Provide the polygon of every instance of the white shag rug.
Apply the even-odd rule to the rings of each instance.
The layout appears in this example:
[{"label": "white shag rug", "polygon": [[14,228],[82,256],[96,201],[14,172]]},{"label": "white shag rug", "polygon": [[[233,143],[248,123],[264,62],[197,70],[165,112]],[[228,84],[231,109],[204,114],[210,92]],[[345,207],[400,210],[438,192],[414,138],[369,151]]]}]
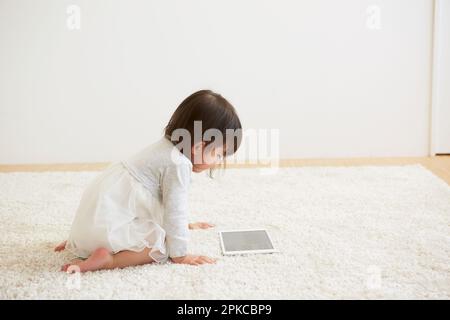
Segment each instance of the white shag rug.
[{"label": "white shag rug", "polygon": [[[419,164],[403,166],[315,167],[281,168],[274,174],[262,175],[259,169],[228,169],[224,175],[212,180],[204,174],[193,174],[191,198],[191,221],[207,221],[217,224],[216,229],[191,231],[190,252],[208,255],[219,258],[215,265],[190,266],[168,263],[164,265],[150,265],[72,275],[59,271],[61,265],[73,257],[67,252],[55,253],[52,248],[66,237],[83,189],[97,172],[0,173],[0,299],[258,299],[415,299],[450,299],[450,186]],[[225,257],[221,255],[217,230],[253,227],[266,227],[281,253]]]}]

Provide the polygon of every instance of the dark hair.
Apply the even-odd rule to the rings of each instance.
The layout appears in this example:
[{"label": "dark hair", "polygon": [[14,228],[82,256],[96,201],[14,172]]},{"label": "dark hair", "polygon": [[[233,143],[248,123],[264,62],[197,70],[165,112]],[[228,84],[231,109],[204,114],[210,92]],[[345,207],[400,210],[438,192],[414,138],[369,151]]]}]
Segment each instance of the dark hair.
[{"label": "dark hair", "polygon": [[[242,139],[242,128],[240,120],[234,107],[221,95],[210,90],[201,90],[192,94],[182,101],[173,114],[164,130],[166,139],[167,137],[175,146],[180,141],[173,141],[173,132],[177,129],[184,129],[188,131],[192,137],[191,142],[191,148],[195,143],[199,142],[198,138],[202,139],[205,132],[209,129],[214,129],[218,130],[222,133],[223,141],[214,141],[214,138],[209,141],[205,141],[205,147],[211,143],[219,143],[224,146],[224,167],[226,167],[225,157],[234,154],[239,147]],[[194,137],[194,121],[201,121],[201,137]],[[227,145],[225,141],[230,141],[230,134],[234,135],[231,145]],[[193,140],[197,138],[197,141]]]}]

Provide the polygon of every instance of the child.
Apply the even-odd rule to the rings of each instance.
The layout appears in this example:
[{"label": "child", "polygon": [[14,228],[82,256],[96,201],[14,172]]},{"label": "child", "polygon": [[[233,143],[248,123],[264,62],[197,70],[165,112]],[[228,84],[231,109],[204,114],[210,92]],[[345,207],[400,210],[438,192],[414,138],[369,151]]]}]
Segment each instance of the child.
[{"label": "child", "polygon": [[[190,229],[205,229],[214,226],[204,222],[188,224],[188,193],[192,171],[199,172],[213,168],[227,156],[237,152],[242,138],[242,130],[240,121],[233,106],[222,96],[209,90],[201,90],[187,97],[175,111],[165,129],[164,136],[140,152],[126,160],[112,164],[89,184],[83,194],[74,219],[68,239],[56,247],[55,252],[67,249],[80,258],[62,267],[63,272],[73,265],[82,272],[104,269],[111,269],[150,263],[163,263],[170,259],[174,263],[197,265],[207,263],[215,263],[214,259],[205,256],[188,254],[187,247]],[[213,139],[206,137],[212,132],[216,133]],[[231,143],[228,138],[230,131],[233,135]]]}]

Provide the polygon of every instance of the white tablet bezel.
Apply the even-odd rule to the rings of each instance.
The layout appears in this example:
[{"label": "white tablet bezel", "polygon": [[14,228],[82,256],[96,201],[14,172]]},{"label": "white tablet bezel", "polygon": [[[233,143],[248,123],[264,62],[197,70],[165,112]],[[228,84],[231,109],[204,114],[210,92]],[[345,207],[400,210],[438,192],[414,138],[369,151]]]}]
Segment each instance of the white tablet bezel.
[{"label": "white tablet bezel", "polygon": [[[266,253],[275,253],[280,251],[275,248],[275,247],[274,243],[267,230],[268,229],[260,228],[254,228],[250,229],[234,229],[222,230],[218,231],[219,236],[221,245],[222,253],[224,255],[234,255],[245,254]],[[222,233],[229,232],[244,232],[246,231],[265,231],[268,238],[273,248],[273,249],[250,250],[234,251],[226,251],[224,245]]]}]

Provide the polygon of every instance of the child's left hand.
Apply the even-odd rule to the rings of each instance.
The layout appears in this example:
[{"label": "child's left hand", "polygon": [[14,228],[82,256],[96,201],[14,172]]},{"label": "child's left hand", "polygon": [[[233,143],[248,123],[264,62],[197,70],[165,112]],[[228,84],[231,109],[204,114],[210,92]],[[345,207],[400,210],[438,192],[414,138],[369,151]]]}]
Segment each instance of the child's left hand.
[{"label": "child's left hand", "polygon": [[189,226],[188,224],[189,229],[204,229],[213,228],[215,225],[205,222],[198,222],[196,223],[189,223]]}]

